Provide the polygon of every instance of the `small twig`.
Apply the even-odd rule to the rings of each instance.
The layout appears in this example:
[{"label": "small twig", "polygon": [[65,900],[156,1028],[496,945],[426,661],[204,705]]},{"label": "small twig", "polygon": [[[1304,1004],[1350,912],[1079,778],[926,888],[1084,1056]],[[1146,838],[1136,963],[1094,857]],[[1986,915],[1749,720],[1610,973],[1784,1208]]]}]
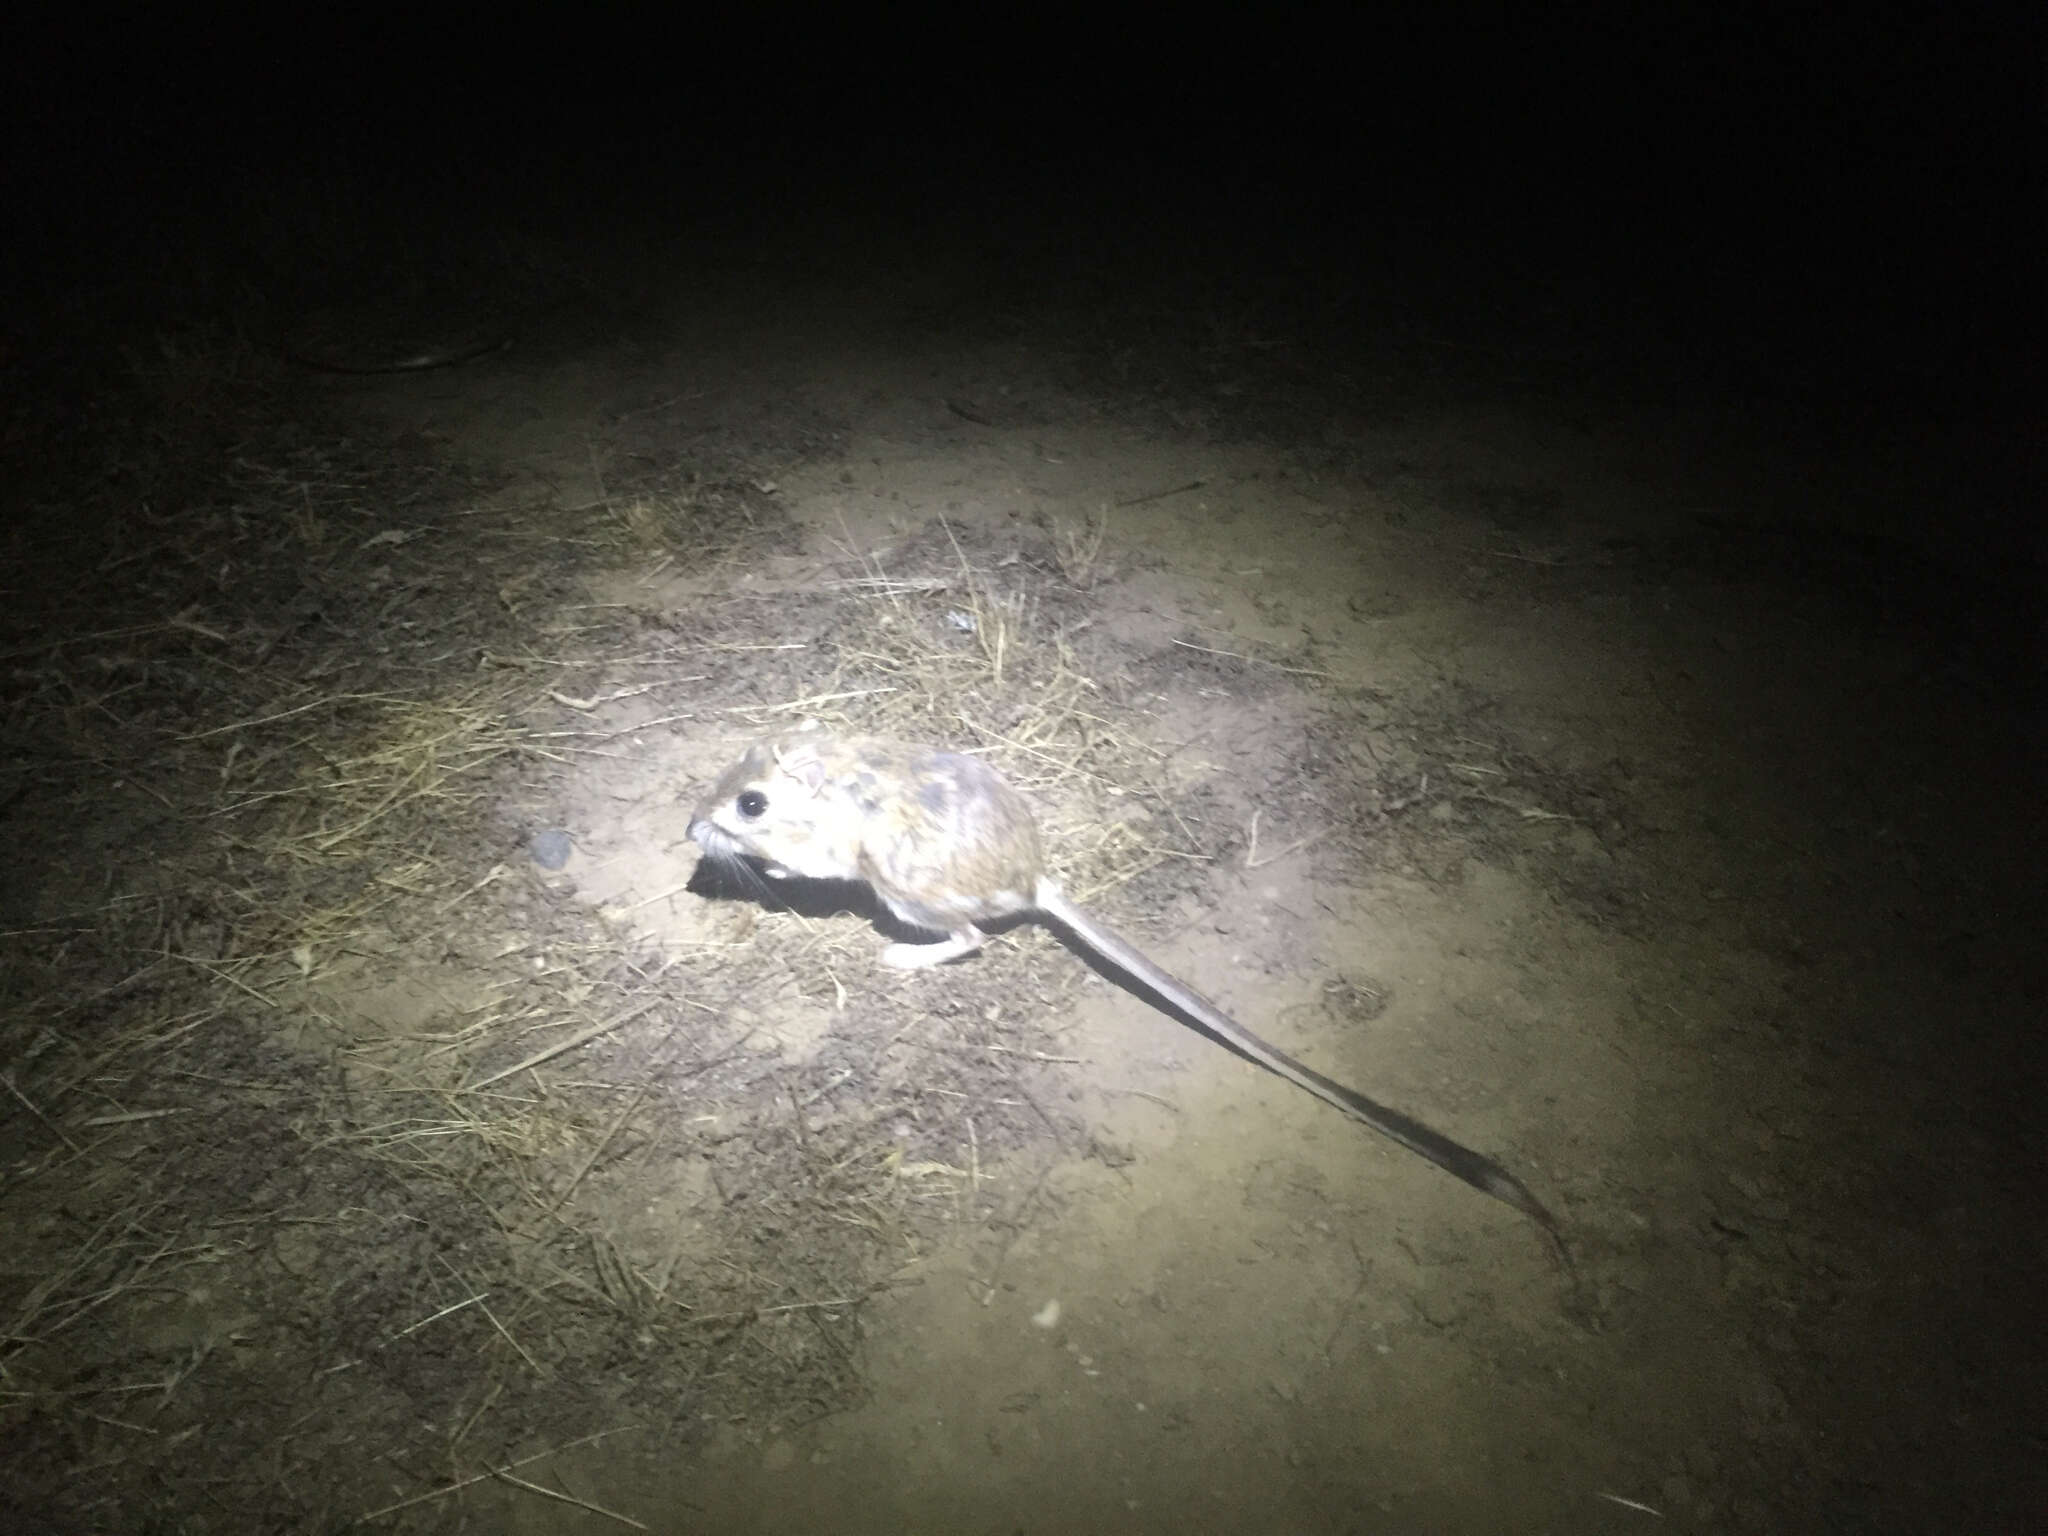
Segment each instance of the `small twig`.
[{"label": "small twig", "polygon": [[1127,1088],[1107,1088],[1102,1090],[1113,1095],[1132,1096],[1143,1098],[1177,1114],[1181,1112],[1181,1107],[1164,1097],[1146,1090]]},{"label": "small twig", "polygon": [[1428,774],[1424,773],[1414,791],[1405,796],[1398,796],[1384,801],[1381,807],[1382,814],[1389,817],[1400,814],[1427,798],[1429,779]]},{"label": "small twig", "polygon": [[448,900],[437,909],[437,916],[444,916],[452,909],[506,874],[507,866],[501,863],[494,866],[486,875],[469,887]]},{"label": "small twig", "polygon": [[331,704],[356,702],[399,703],[400,699],[388,694],[343,694],[322,697],[306,704],[265,716],[255,717],[202,731],[179,736],[173,739],[183,742],[197,741],[234,731],[274,723]]},{"label": "small twig", "polygon": [[482,1417],[494,1404],[503,1391],[504,1384],[501,1380],[493,1382],[491,1389],[470,1416],[452,1437],[450,1443],[451,1449],[461,1443]]},{"label": "small twig", "polygon": [[602,705],[643,695],[662,687],[705,681],[707,675],[666,678],[632,687],[616,689],[609,693],[585,698],[576,698],[554,689],[546,690],[547,696],[566,707],[582,712],[589,712]]},{"label": "small twig", "polygon": [[76,997],[57,1012],[57,1018],[64,1018],[88,1008],[104,997],[112,997],[124,987],[130,987],[160,967],[166,957],[161,955],[137,971],[131,971],[117,981],[81,997]]},{"label": "small twig", "polygon": [[1664,1518],[1663,1512],[1647,1504],[1612,1493],[1595,1490],[1595,1496],[1609,1501],[1622,1507],[1658,1518]]},{"label": "small twig", "polygon": [[[506,1328],[489,1306],[484,1296],[479,1296],[478,1301],[481,1312],[512,1349],[527,1363],[537,1377],[546,1379],[547,1374],[533,1357]],[[466,1285],[470,1283],[445,1256],[437,1256],[444,1269],[460,1284]],[[459,1442],[488,1405],[488,1400],[454,1438]],[[502,1381],[493,1388],[492,1398],[502,1389]]]},{"label": "small twig", "polygon": [[1328,671],[1290,666],[1239,653],[1199,645],[1175,638],[1171,643],[1180,647],[1216,656],[1239,660],[1251,664],[1263,665],[1285,673],[1317,677],[1328,677],[1332,675]]},{"label": "small twig", "polygon": [[156,633],[168,626],[160,623],[149,623],[69,636],[0,652],[0,660],[13,660],[61,649],[68,645],[94,643],[102,641],[126,639]]},{"label": "small twig", "polygon": [[799,1108],[807,1107],[826,1095],[835,1091],[855,1075],[853,1068],[846,1068],[837,1073],[827,1082],[815,1089],[802,1099]]},{"label": "small twig", "polygon": [[730,1321],[782,1313],[812,1310],[826,1310],[859,1305],[863,1298],[849,1297],[748,1308],[743,1310],[709,1314],[695,1314],[685,1320],[691,1323],[700,1323]]},{"label": "small twig", "polygon": [[1199,862],[1213,862],[1214,855],[1194,851],[1161,846],[1147,843],[1138,845],[1138,851],[1155,855],[1155,863],[1168,858],[1176,858]]},{"label": "small twig", "polygon": [[548,1214],[553,1215],[561,1209],[593,1167],[624,1123],[643,1104],[652,1086],[644,1083],[622,1110],[615,1117],[587,1158],[548,1209]]},{"label": "small twig", "polygon": [[1050,754],[981,724],[964,712],[956,712],[956,718],[973,733],[980,737],[991,739],[1025,755],[1041,760],[1063,773],[1077,773],[1084,777],[1113,788],[1119,787],[1114,780],[1069,762],[1065,762]]},{"label": "small twig", "polygon": [[222,968],[183,953],[168,953],[167,958],[184,961],[212,975],[245,993],[265,1006],[274,1009],[281,1006],[272,998],[243,982]]},{"label": "small twig", "polygon": [[1000,1107],[1025,1107],[1024,1101],[1015,1099],[993,1099],[979,1093],[971,1093],[937,1087],[933,1087],[929,1091],[939,1096],[972,1101]]},{"label": "small twig", "polygon": [[659,999],[649,998],[609,1020],[589,1027],[564,1040],[534,1053],[520,1062],[460,1088],[457,1092],[474,1092],[509,1077],[515,1076],[626,1024],[652,1008]]},{"label": "small twig", "polygon": [[679,894],[687,893],[689,882],[684,882],[628,906],[622,909],[629,912],[638,910],[670,899]]},{"label": "small twig", "polygon": [[351,1526],[364,1525],[394,1513],[442,1498],[475,1484],[538,1461],[588,1445],[629,1429],[639,1429],[640,1425],[623,1425],[594,1433],[563,1445],[542,1450],[519,1460],[486,1470],[358,1516],[350,1522]]},{"label": "small twig", "polygon": [[1198,479],[1175,487],[1139,496],[1114,503],[1119,508],[1138,506],[1203,488],[1205,481]]},{"label": "small twig", "polygon": [[[680,655],[704,652],[723,653],[800,650],[809,648],[809,642],[776,642],[772,643],[712,643],[672,647],[657,653],[626,656],[607,656],[603,659],[606,666],[671,666]],[[541,666],[568,668],[586,668],[592,664],[592,658],[585,656],[560,657],[529,654],[502,658],[488,653],[486,659],[509,667],[526,668]],[[610,604],[582,605],[597,608],[622,608],[628,605]]]},{"label": "small twig", "polygon": [[33,1117],[75,1153],[81,1153],[83,1149],[58,1126],[46,1117],[40,1109],[24,1095],[16,1085],[11,1074],[0,1074],[0,1081]]},{"label": "small twig", "polygon": [[990,1044],[982,1047],[990,1053],[1011,1055],[1046,1063],[1084,1065],[1086,1059],[1062,1056],[1056,1056],[1041,1052]]},{"label": "small twig", "polygon": [[1261,813],[1255,810],[1249,826],[1249,846],[1245,861],[1245,869],[1257,869],[1278,861],[1313,841],[1313,837],[1304,837],[1262,860],[1258,856],[1258,825]]},{"label": "small twig", "polygon": [[1503,798],[1477,791],[1467,791],[1459,798],[1479,801],[1500,806],[1513,812],[1523,820],[1564,821],[1578,820],[1569,814],[1522,806]]},{"label": "small twig", "polygon": [[694,721],[697,717],[697,711],[684,711],[667,716],[655,717],[608,730],[578,730],[522,731],[514,739],[518,744],[563,739],[586,739],[600,741],[608,741],[680,721]]},{"label": "small twig", "polygon": [[547,1372],[507,1329],[487,1305],[483,1305],[481,1309],[485,1317],[513,1349],[527,1364],[537,1377],[546,1379]]},{"label": "small twig", "polygon": [[651,1528],[644,1523],[581,1498],[515,1477],[505,1471],[498,1471],[494,1475],[497,1480],[541,1496],[567,1504],[604,1517],[633,1529],[645,1531]]},{"label": "small twig", "polygon": [[165,621],[165,627],[195,633],[216,641],[225,643],[229,637],[221,631],[205,625],[189,616],[197,610],[196,604]]},{"label": "small twig", "polygon": [[727,706],[721,713],[786,712],[806,709],[819,704],[897,692],[897,688],[892,686],[818,695],[775,704]]},{"label": "small twig", "polygon": [[947,590],[951,584],[949,577],[933,577],[896,578],[880,575],[834,580],[822,584],[824,590],[869,590],[884,596],[899,596],[911,593],[934,593]]},{"label": "small twig", "polygon": [[473,1305],[478,1305],[488,1300],[488,1292],[475,1294],[462,1301],[451,1304],[419,1320],[386,1339],[385,1344],[395,1342],[444,1317]]},{"label": "small twig", "polygon": [[151,1110],[141,1110],[113,1113],[89,1117],[81,1123],[88,1128],[100,1128],[120,1124],[125,1124],[175,1116],[192,1112],[191,1106],[178,1106]]}]

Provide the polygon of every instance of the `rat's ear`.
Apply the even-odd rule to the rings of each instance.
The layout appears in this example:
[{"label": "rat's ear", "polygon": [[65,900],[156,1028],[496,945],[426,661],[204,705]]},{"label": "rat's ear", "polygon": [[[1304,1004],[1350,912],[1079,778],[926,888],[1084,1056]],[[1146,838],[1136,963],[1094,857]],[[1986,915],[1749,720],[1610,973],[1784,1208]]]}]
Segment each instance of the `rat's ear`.
[{"label": "rat's ear", "polygon": [[814,796],[822,790],[827,776],[823,759],[812,744],[801,743],[789,748],[776,747],[773,751],[778,769],[786,775],[796,779]]}]

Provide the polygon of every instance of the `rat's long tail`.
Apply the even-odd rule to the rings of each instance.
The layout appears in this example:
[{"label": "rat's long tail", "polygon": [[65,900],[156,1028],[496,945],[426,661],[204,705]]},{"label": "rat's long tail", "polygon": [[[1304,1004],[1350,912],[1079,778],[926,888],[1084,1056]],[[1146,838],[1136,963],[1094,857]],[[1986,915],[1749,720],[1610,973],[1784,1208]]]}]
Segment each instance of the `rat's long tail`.
[{"label": "rat's long tail", "polygon": [[1555,1241],[1559,1235],[1558,1221],[1524,1184],[1501,1165],[1404,1114],[1316,1072],[1237,1023],[1204,996],[1145,957],[1140,951],[1074,905],[1051,880],[1041,880],[1036,895],[1037,908],[1101,957],[1123,971],[1234,1052],[1292,1082],[1432,1162],[1477,1189],[1517,1209],[1540,1224]]}]

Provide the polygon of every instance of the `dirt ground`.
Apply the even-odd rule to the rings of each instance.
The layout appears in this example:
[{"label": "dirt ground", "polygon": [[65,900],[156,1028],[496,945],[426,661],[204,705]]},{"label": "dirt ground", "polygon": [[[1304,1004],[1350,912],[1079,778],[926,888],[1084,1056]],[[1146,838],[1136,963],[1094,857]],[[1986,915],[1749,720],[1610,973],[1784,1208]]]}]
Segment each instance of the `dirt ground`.
[{"label": "dirt ground", "polygon": [[[987,252],[874,240],[854,259],[525,247],[483,316],[438,293],[375,309],[343,283],[290,358],[219,332],[145,332],[95,410],[21,414],[6,627],[4,1039],[0,1428],[19,1531],[1496,1532],[2019,1530],[2041,1506],[2040,1181],[2040,634],[2029,565],[1974,515],[2022,444],[1994,422],[1917,436],[1758,420],[1559,377],[1543,348],[1404,311],[1377,344],[1332,354],[1301,317],[1220,282],[1150,298],[1021,280]],[[987,753],[1033,799],[1066,888],[1284,1050],[1501,1160],[1558,1213],[1566,1260],[1522,1217],[1162,1015],[1029,925],[954,967],[894,974],[857,902],[799,891],[780,909],[707,884],[683,830],[696,797],[748,741],[806,718]],[[440,347],[449,368],[347,374]]]}]

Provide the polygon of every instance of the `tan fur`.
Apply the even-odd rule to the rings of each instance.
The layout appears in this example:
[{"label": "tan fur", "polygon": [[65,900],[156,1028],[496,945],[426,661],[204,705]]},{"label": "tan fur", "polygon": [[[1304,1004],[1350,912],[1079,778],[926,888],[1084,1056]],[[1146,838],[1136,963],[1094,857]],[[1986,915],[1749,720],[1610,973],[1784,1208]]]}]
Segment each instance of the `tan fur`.
[{"label": "tan fur", "polygon": [[[847,739],[793,734],[755,744],[709,790],[692,818],[691,835],[708,826],[742,853],[801,877],[866,880],[896,915],[909,923],[943,932],[1032,910],[1043,860],[1035,820],[1023,798],[980,758],[875,738]],[[751,790],[766,798],[766,810],[756,819],[739,810],[740,795]]]}]

